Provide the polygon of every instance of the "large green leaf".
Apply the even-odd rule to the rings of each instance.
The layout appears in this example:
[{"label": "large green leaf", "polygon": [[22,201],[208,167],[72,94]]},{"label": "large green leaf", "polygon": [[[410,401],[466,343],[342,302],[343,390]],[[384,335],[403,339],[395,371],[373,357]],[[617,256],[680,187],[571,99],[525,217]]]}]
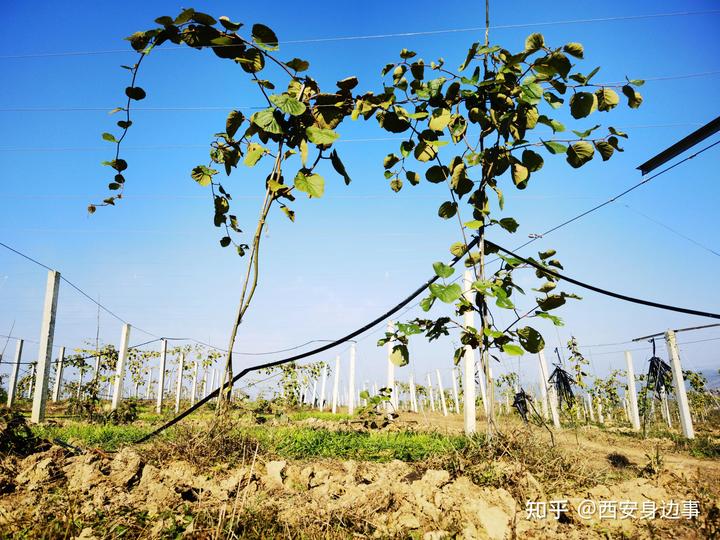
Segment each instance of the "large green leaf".
[{"label": "large green leaf", "polygon": [[617,93],[613,90],[608,88],[601,88],[596,91],[595,94],[597,98],[598,110],[603,111],[608,111],[612,109],[618,105],[619,101],[619,97]]},{"label": "large green leaf", "polygon": [[572,116],[577,119],[586,117],[596,110],[598,104],[596,95],[588,92],[578,92],[571,97],[570,102],[570,108]]},{"label": "large green leaf", "polygon": [[439,217],[441,217],[445,219],[449,219],[453,217],[457,212],[458,206],[456,202],[447,201],[443,203],[439,208],[438,213]]},{"label": "large green leaf", "polygon": [[283,132],[282,128],[275,117],[273,108],[269,108],[255,113],[251,116],[251,121],[263,130],[271,133],[280,134]]},{"label": "large green leaf", "polygon": [[582,166],[593,158],[594,152],[593,144],[587,141],[580,141],[571,145],[566,152],[566,161],[574,168],[578,168]]},{"label": "large green leaf", "polygon": [[254,24],[252,28],[252,38],[258,47],[269,51],[273,51],[279,49],[279,42],[275,33],[267,26],[260,24]]},{"label": "large green leaf", "polygon": [[266,149],[259,144],[255,143],[250,143],[247,148],[247,150],[243,161],[246,166],[252,167],[259,161],[266,151]]},{"label": "large green leaf", "polygon": [[511,173],[513,181],[518,189],[525,189],[529,175],[529,171],[525,166],[520,163],[513,163],[511,169]]},{"label": "large green leaf", "polygon": [[569,147],[561,143],[554,141],[542,141],[543,144],[548,151],[553,154],[565,153]]},{"label": "large green leaf", "polygon": [[579,43],[575,42],[567,43],[563,48],[564,51],[574,57],[582,59],[584,54],[584,50],[583,46]]},{"label": "large green leaf", "polygon": [[534,172],[540,170],[544,163],[542,156],[534,151],[527,149],[525,149],[522,154],[522,158],[521,160],[523,164],[530,172]]},{"label": "large green leaf", "polygon": [[533,328],[528,326],[520,329],[517,331],[520,344],[528,352],[533,353],[537,353],[543,349],[545,345],[544,339],[538,331]]},{"label": "large green leaf", "polygon": [[544,38],[542,34],[538,33],[534,33],[526,38],[525,43],[525,52],[534,52],[540,49],[544,46]]},{"label": "large green leaf", "polygon": [[595,142],[595,147],[601,156],[603,161],[609,160],[612,156],[614,152],[614,147],[608,142],[603,141]]},{"label": "large green leaf", "polygon": [[318,145],[325,145],[332,144],[339,136],[336,132],[330,129],[321,128],[314,126],[309,126],[306,130],[306,134],[311,142]]},{"label": "large green leaf", "polygon": [[313,174],[307,175],[302,172],[298,172],[294,180],[295,187],[300,191],[307,193],[309,197],[314,197],[318,198],[323,196],[325,187],[324,178],[318,174]]},{"label": "large green leaf", "polygon": [[524,354],[524,350],[519,346],[514,344],[509,343],[503,345],[502,348],[503,352],[510,356],[521,356]]},{"label": "large green leaf", "polygon": [[332,165],[336,172],[342,176],[346,185],[348,185],[351,183],[351,179],[346,170],[344,165],[341,160],[336,150],[333,150],[330,155]]},{"label": "large green leaf", "polygon": [[623,94],[627,97],[628,101],[628,106],[631,108],[638,108],[641,104],[643,100],[641,94],[634,89],[630,85],[626,85],[622,87]]},{"label": "large green leaf", "polygon": [[452,303],[459,299],[462,295],[462,290],[459,284],[455,283],[445,285],[434,283],[429,286],[429,289],[432,295],[445,303]]},{"label": "large green leaf", "polygon": [[392,363],[399,367],[403,367],[409,364],[409,352],[407,346],[403,344],[396,344],[392,349],[390,359]]},{"label": "large green leaf", "polygon": [[204,186],[208,186],[212,182],[212,178],[218,171],[207,167],[202,165],[200,165],[192,169],[191,174],[191,178],[196,181],[199,185]]},{"label": "large green leaf", "polygon": [[232,138],[235,134],[242,123],[244,119],[244,115],[240,111],[232,110],[229,114],[226,120],[226,132],[228,136]]},{"label": "large green leaf", "polygon": [[274,94],[269,96],[270,101],[283,112],[295,116],[301,116],[306,110],[306,105],[295,98],[286,93],[281,94]]},{"label": "large green leaf", "polygon": [[442,262],[433,262],[433,268],[437,276],[443,278],[447,278],[451,276],[454,272],[454,268],[445,264]]}]

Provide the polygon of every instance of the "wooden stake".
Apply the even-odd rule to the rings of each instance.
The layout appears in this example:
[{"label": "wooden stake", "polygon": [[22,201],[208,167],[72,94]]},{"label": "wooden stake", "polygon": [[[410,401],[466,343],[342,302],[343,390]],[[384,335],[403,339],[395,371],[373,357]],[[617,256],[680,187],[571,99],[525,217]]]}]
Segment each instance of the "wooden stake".
[{"label": "wooden stake", "polygon": [[672,330],[666,330],[665,337],[669,356],[671,360],[671,364],[673,375],[673,380],[679,412],[681,428],[684,436],[689,439],[694,439],[694,429],[689,407],[681,364],[674,331]]},{"label": "wooden stake", "polygon": [[12,407],[16,397],[17,387],[17,383],[21,360],[24,342],[25,341],[21,339],[17,340],[15,356],[15,362],[14,362],[8,389],[7,406]]},{"label": "wooden stake", "polygon": [[125,366],[128,356],[129,340],[131,328],[130,324],[123,324],[120,347],[118,354],[118,358],[114,383],[114,391],[112,401],[111,410],[115,410],[117,409],[122,398],[125,372]]},{"label": "wooden stake", "polygon": [[31,416],[31,422],[36,424],[44,421],[45,417],[47,394],[54,335],[59,287],[60,273],[51,269],[48,273],[44,305],[37,365],[35,372],[34,392]]}]

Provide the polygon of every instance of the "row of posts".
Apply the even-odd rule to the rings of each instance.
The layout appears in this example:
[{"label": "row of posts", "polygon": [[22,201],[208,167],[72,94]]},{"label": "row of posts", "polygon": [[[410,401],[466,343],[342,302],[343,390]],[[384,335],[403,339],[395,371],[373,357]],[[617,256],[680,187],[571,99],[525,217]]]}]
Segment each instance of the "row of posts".
[{"label": "row of posts", "polygon": [[[36,423],[43,422],[45,415],[57,307],[60,273],[51,270],[48,274],[39,347],[38,361],[35,372],[31,422]],[[474,349],[467,345],[463,357],[463,378],[464,404],[472,404],[463,407],[465,434],[472,434],[476,432],[475,379],[476,372],[480,373],[479,382],[482,401],[486,418],[493,418],[493,406],[492,375],[487,358],[480,358],[480,364],[476,370]],[[694,432],[675,335],[672,330],[667,330],[665,337],[670,361],[682,432],[686,438],[694,438]],[[555,428],[561,428],[557,400],[553,386],[548,383],[549,375],[545,357],[542,351],[538,355],[541,380],[540,385],[543,411],[547,419],[548,408]],[[127,361],[131,326],[126,322],[123,326],[114,382],[111,409],[117,409],[122,398],[125,368]],[[640,424],[633,361],[630,352],[625,352],[627,366],[628,390],[626,398],[628,416],[633,429],[640,430]],[[398,394],[396,390],[395,365],[392,361],[392,343],[387,344],[387,388],[391,390],[388,410],[398,410]],[[351,346],[347,400],[348,413],[353,414],[355,409],[356,387],[355,378],[356,348],[354,342]],[[167,349],[167,341],[162,339],[156,410],[161,413],[162,407]],[[15,398],[17,380],[23,346],[20,339],[17,344],[15,362],[11,376],[8,394],[8,405],[11,406]],[[335,365],[332,401],[332,412],[337,413],[341,357],[337,356]],[[181,355],[178,368],[175,411],[179,413],[185,356]],[[53,400],[58,401],[63,368],[64,348],[61,348],[53,392]],[[447,406],[439,370],[436,371],[441,410],[447,416]],[[411,410],[418,412],[415,382],[411,374],[410,385]],[[324,405],[327,375],[327,366],[322,372],[320,403],[321,411]],[[460,410],[455,369],[453,372],[453,396],[456,413]],[[197,391],[197,361],[194,367],[191,400],[194,404]],[[466,271],[464,278],[465,295],[470,295],[472,280],[470,272]],[[435,409],[431,378],[429,373],[427,377],[431,409]],[[473,311],[466,311],[464,322],[466,326],[474,326]],[[393,322],[388,322],[388,332],[394,332]],[[665,411],[666,419],[670,418],[669,411]],[[592,403],[588,412],[592,415]],[[603,415],[598,409],[598,417]]]}]

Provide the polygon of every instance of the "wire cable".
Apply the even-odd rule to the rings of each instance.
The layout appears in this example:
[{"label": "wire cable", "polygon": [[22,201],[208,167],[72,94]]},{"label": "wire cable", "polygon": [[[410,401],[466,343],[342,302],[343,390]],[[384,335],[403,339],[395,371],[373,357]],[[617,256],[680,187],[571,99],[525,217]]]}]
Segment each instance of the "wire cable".
[{"label": "wire cable", "polygon": [[720,319],[720,314],[685,308],[660,303],[637,298],[610,291],[566,276],[550,269],[533,260],[525,258],[495,243],[485,239],[485,243],[502,251],[524,263],[529,265],[539,270],[543,273],[568,282],[589,290],[608,296],[633,303],[681,313],[717,319]]}]

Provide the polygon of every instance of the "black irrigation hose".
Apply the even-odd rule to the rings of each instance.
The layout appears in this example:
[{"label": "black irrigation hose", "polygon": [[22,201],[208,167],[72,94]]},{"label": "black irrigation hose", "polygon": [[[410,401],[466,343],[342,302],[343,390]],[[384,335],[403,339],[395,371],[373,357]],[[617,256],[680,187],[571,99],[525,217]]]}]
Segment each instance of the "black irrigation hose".
[{"label": "black irrigation hose", "polygon": [[500,246],[486,239],[485,243],[516,258],[521,261],[532,266],[546,274],[550,275],[558,279],[563,280],[589,290],[608,296],[634,303],[671,311],[717,319],[720,319],[720,314],[713,313],[668,305],[632,297],[606,290],[565,276],[547,268],[532,260],[524,258],[507,249]]},{"label": "black irrigation hose", "polygon": [[[177,423],[194,412],[212,399],[219,395],[220,391],[231,386],[250,372],[265,369],[292,362],[326,351],[351,340],[388,318],[411,302],[440,277],[436,275],[429,279],[399,303],[367,324],[345,336],[312,350],[294,356],[257,365],[244,369],[229,382],[225,382],[222,386],[214,390],[197,403],[155,430],[134,442],[134,444],[141,444]],[[466,247],[462,254],[454,257],[450,263],[452,267],[465,256],[479,241],[479,237],[475,237]]]}]

